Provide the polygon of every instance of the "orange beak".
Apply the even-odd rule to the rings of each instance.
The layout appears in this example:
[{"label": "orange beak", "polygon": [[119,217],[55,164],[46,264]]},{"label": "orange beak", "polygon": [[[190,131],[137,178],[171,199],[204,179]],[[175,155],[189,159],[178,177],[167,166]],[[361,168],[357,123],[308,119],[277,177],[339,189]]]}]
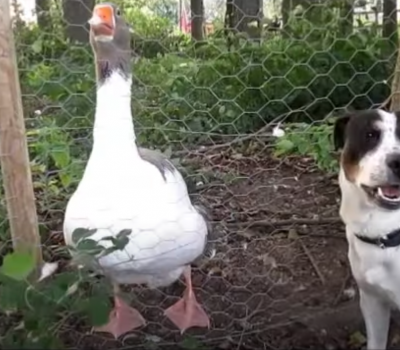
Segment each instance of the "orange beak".
[{"label": "orange beak", "polygon": [[94,7],[93,14],[90,20],[88,21],[95,36],[113,36],[115,27],[114,11],[112,7],[108,5],[98,5]]}]

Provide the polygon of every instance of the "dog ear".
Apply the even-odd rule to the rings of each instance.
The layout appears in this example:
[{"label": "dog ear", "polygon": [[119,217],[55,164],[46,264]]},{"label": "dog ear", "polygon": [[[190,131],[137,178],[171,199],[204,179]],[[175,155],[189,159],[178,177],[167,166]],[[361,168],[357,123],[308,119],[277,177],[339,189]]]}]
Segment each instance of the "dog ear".
[{"label": "dog ear", "polygon": [[351,114],[347,114],[345,115],[340,117],[336,119],[335,124],[334,122],[333,139],[334,147],[335,151],[339,150],[343,148],[346,140],[346,131],[347,125],[351,117]]}]

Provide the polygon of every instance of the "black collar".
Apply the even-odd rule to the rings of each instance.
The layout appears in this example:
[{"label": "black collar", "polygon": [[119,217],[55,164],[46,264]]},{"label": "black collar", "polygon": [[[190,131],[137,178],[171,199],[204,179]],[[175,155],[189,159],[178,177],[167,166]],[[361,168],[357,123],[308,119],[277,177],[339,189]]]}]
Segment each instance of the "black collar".
[{"label": "black collar", "polygon": [[400,229],[396,229],[388,234],[384,237],[372,238],[361,235],[356,234],[355,236],[363,242],[371,244],[376,245],[383,249],[385,248],[394,247],[400,246]]}]

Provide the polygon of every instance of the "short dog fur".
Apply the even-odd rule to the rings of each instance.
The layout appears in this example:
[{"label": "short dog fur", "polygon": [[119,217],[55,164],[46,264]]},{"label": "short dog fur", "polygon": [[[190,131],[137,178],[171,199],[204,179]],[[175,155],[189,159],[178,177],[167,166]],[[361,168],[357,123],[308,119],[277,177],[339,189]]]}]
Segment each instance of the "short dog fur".
[{"label": "short dog fur", "polygon": [[360,305],[366,328],[368,350],[386,349],[389,329],[391,308],[400,308],[400,112],[391,113],[380,110],[369,110],[351,113],[336,120],[333,137],[336,150],[341,150],[339,181],[341,193],[340,215],[346,227],[346,234],[349,246],[348,255],[353,276],[358,284],[360,295]]}]

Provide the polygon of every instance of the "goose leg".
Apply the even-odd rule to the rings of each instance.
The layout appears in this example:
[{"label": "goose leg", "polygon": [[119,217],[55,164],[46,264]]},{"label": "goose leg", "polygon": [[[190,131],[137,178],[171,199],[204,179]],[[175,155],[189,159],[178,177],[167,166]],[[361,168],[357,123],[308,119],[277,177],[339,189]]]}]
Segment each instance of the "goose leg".
[{"label": "goose leg", "polygon": [[181,330],[181,333],[184,333],[186,329],[193,327],[210,327],[210,321],[207,315],[201,305],[197,301],[194,292],[192,288],[191,273],[191,267],[187,266],[184,272],[184,276],[186,283],[186,288],[184,292],[183,297],[176,303],[170,307],[165,311],[165,315]]},{"label": "goose leg", "polygon": [[114,307],[109,316],[109,320],[107,324],[99,327],[94,327],[94,331],[99,332],[103,332],[112,334],[116,339],[120,336],[128,332],[145,325],[146,323],[142,315],[136,309],[131,307],[118,296],[119,292],[119,288],[116,284],[114,287]]}]

